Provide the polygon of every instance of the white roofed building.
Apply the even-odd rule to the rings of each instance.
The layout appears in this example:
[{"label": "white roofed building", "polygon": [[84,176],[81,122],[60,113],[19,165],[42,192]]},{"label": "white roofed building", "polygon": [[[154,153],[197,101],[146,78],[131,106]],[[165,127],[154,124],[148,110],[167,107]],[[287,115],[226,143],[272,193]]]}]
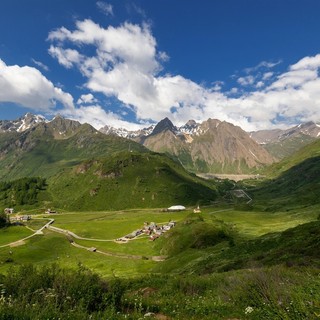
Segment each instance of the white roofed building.
[{"label": "white roofed building", "polygon": [[183,206],[181,205],[174,205],[176,206],[172,206],[167,209],[169,211],[182,211],[187,209]]}]

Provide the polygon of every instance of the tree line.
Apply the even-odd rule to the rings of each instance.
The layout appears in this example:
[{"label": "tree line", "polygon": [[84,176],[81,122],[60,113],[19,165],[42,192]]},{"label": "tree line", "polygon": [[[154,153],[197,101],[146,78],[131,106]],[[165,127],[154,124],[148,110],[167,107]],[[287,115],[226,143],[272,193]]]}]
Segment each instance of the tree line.
[{"label": "tree line", "polygon": [[30,178],[22,178],[17,180],[11,181],[6,181],[0,182],[0,202],[2,202],[4,206],[11,207],[18,205],[32,205],[38,202],[38,195],[40,191],[45,189],[46,185],[46,181],[44,178],[36,177],[32,177]]}]

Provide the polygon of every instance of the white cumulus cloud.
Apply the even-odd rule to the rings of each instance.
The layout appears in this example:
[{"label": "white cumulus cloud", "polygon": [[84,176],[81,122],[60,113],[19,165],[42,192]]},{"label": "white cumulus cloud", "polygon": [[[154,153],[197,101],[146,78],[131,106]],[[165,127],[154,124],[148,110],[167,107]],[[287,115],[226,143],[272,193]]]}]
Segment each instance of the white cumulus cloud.
[{"label": "white cumulus cloud", "polygon": [[108,124],[116,128],[125,128],[128,130],[137,130],[141,128],[141,125],[136,124],[123,121],[119,115],[112,113],[114,112],[104,110],[100,105],[96,104],[81,106],[77,108],[73,109],[65,109],[60,112],[60,114],[69,119],[75,120],[81,123],[89,123],[98,130]]},{"label": "white cumulus cloud", "polygon": [[16,65],[8,66],[4,61],[0,59],[0,102],[12,102],[37,111],[48,111],[53,110],[58,100],[66,109],[73,109],[73,99],[71,95],[65,92],[60,88],[54,86],[52,82],[47,79],[38,69],[27,66],[20,66]]},{"label": "white cumulus cloud", "polygon": [[[210,117],[231,122],[247,130],[264,129],[295,124],[301,121],[319,121],[320,117],[319,82],[320,55],[303,58],[295,64],[288,67],[287,71],[276,76],[269,69],[274,67],[282,61],[268,62],[264,61],[252,68],[248,68],[246,76],[237,78],[237,82],[244,87],[251,87],[251,91],[241,91],[236,88],[224,93],[216,87],[208,88],[182,76],[159,73],[164,69],[162,64],[168,55],[157,50],[157,42],[151,32],[150,26],[146,24],[138,25],[127,22],[117,27],[109,26],[105,28],[88,19],[83,21],[77,21],[74,31],[63,28],[52,31],[47,38],[53,43],[49,50],[52,56],[67,68],[74,67],[78,68],[85,80],[84,86],[92,92],[102,93],[107,97],[115,97],[123,104],[135,112],[136,117],[140,122],[152,120],[158,121],[165,117],[169,117],[179,125],[193,118],[198,121],[205,120]],[[118,113],[110,110],[102,117],[102,108],[91,110],[99,113],[104,121],[109,121],[110,117],[119,124],[124,110]],[[93,55],[89,56],[84,53],[86,46],[94,46],[96,50]],[[230,93],[238,95],[230,98]],[[247,74],[257,72],[257,75]]]},{"label": "white cumulus cloud", "polygon": [[90,104],[98,102],[98,100],[92,95],[94,94],[88,93],[90,94],[86,94],[80,95],[82,96],[78,99],[77,104]]},{"label": "white cumulus cloud", "polygon": [[239,77],[237,80],[237,82],[242,86],[246,86],[253,85],[255,81],[255,77],[251,75],[243,77]]},{"label": "white cumulus cloud", "polygon": [[49,53],[52,57],[57,59],[60,64],[67,68],[71,68],[74,64],[79,64],[82,60],[82,56],[77,50],[71,49],[64,49],[60,47],[55,47],[51,45],[48,51]]}]

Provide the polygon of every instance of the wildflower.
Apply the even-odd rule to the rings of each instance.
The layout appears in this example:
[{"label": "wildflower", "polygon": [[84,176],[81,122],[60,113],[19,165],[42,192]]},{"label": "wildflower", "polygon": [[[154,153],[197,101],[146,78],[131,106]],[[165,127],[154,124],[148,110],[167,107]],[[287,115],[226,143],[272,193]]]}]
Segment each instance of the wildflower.
[{"label": "wildflower", "polygon": [[253,312],[254,308],[253,310],[253,307],[249,306],[247,308],[246,306],[245,313],[245,314],[249,314]]}]

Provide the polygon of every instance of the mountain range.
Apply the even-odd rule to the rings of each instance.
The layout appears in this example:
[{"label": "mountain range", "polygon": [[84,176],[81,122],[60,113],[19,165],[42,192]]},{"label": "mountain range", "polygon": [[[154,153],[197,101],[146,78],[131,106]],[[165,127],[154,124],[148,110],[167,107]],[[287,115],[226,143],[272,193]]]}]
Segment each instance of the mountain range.
[{"label": "mountain range", "polygon": [[300,149],[304,146],[319,138],[320,136],[320,125],[314,122],[306,122],[293,127],[286,130],[277,129],[271,130],[263,130],[250,133],[250,137],[260,144],[272,155],[278,159],[282,159],[292,154]]},{"label": "mountain range", "polygon": [[[61,116],[56,116],[52,121],[46,121],[42,118],[37,116],[31,117],[29,113],[26,117],[14,122],[12,125],[4,124],[10,129],[0,133],[0,180],[7,179],[5,180],[34,176],[39,176],[48,177],[67,167],[71,167],[80,163],[85,160],[97,157],[106,157],[116,152],[131,150],[143,153],[148,151],[146,148],[130,140],[115,136],[102,134],[88,124],[80,124],[79,122],[62,118]],[[20,133],[12,128],[20,129]]]},{"label": "mountain range", "polygon": [[[53,120],[47,121],[44,117],[28,114],[16,121],[1,121],[0,144],[0,181],[7,181],[24,178],[39,177],[45,178],[48,184],[42,198],[44,202],[68,209],[117,209],[133,207],[157,207],[178,202],[185,203],[206,203],[216,199],[225,187],[224,182],[214,181],[206,182],[187,171],[221,170],[239,172],[272,163],[275,159],[261,146],[302,136],[315,140],[279,162],[265,167],[263,174],[274,179],[253,192],[255,199],[269,197],[270,207],[273,200],[282,196],[285,204],[288,190],[298,190],[297,196],[292,201],[298,200],[302,203],[301,188],[308,187],[309,192],[305,195],[307,201],[317,201],[317,197],[313,196],[318,188],[319,137],[318,125],[311,123],[304,124],[285,131],[280,131],[251,133],[261,144],[253,140],[248,133],[230,123],[209,119],[199,124],[192,120],[182,127],[176,127],[167,117],[152,127],[131,135],[131,139],[121,137],[113,131],[106,134],[98,131],[90,125],[56,116]],[[2,201],[10,201],[14,198],[10,195]],[[281,200],[274,200],[279,204]]]},{"label": "mountain range", "polygon": [[[157,124],[141,130],[135,131],[130,131],[123,129],[118,129],[107,126],[99,130],[107,134],[112,134],[128,138],[138,142],[150,149],[159,152],[165,152],[176,157],[188,170],[196,172],[231,173],[244,173],[251,172],[260,167],[280,160],[295,153],[297,151],[320,137],[320,125],[314,122],[306,122],[285,130],[277,129],[256,131],[247,133],[232,124],[213,119],[209,119],[201,123],[191,120],[181,127],[175,127],[169,119],[164,119]],[[254,144],[252,140],[261,146],[261,148]],[[267,153],[261,149],[266,149]],[[165,131],[171,132],[165,134]]]},{"label": "mountain range", "polygon": [[[193,120],[188,121],[184,126],[177,127],[166,117],[156,125],[139,131],[131,132],[127,132],[127,137],[143,145],[152,151],[165,153],[173,157],[191,172],[236,173],[248,173],[273,162],[274,158],[262,147],[257,143],[242,129],[227,122],[214,119],[209,119],[201,123],[197,123]],[[117,130],[106,127],[99,130],[105,133],[119,135]],[[124,130],[120,130],[120,135],[124,134]]]},{"label": "mountain range", "polygon": [[[54,153],[53,159],[59,154],[66,157],[64,161],[68,162],[65,147],[60,150],[58,145],[67,144],[72,141],[72,137],[81,134],[77,131],[84,130],[91,134],[90,143],[85,143],[87,151],[83,149],[82,153],[90,154],[93,148],[97,150],[92,155],[100,154],[97,147],[105,139],[114,140],[121,139],[126,147],[120,149],[144,150],[138,144],[143,146],[152,151],[166,154],[182,164],[188,170],[195,173],[252,173],[293,153],[316,139],[320,136],[320,125],[313,122],[308,122],[286,130],[277,129],[273,130],[264,130],[247,133],[239,127],[227,122],[214,119],[209,119],[201,123],[190,119],[184,126],[176,127],[167,117],[158,123],[137,131],[130,131],[123,128],[115,128],[108,126],[101,128],[99,132],[89,125],[82,125],[76,121],[65,119],[58,115],[53,120],[49,121],[42,116],[28,113],[23,117],[13,121],[5,120],[0,120],[0,159],[16,146],[20,145],[22,140],[27,140],[23,145],[24,150],[30,149],[30,137],[35,135],[42,130],[44,135],[42,139],[49,134],[54,138],[54,143],[50,145],[50,149],[58,148]],[[5,168],[11,167],[19,159],[23,152],[18,152],[11,161],[7,156],[7,162]],[[88,136],[82,132],[83,140],[88,140]],[[102,155],[104,155],[104,147],[101,147]],[[79,146],[79,140],[74,146]],[[44,147],[43,152],[47,152]]]},{"label": "mountain range", "polygon": [[[113,135],[107,135],[100,132],[88,124],[84,124],[58,116],[49,122],[42,117],[28,115],[12,122],[2,122],[2,132],[0,132],[0,183],[0,205],[4,206],[39,205],[44,204],[48,206],[76,210],[95,210],[152,207],[168,207],[176,203],[195,204],[209,203],[217,198],[218,193],[214,182],[206,181],[189,173],[177,162],[164,155],[154,153],[138,143],[131,140]],[[32,177],[40,177],[46,181],[45,187],[40,186],[38,191],[31,190],[29,186],[39,181]],[[16,186],[10,189],[10,185]]]},{"label": "mountain range", "polygon": [[15,120],[0,120],[0,133],[7,132],[22,132],[31,128],[35,126],[40,123],[47,122],[46,118],[40,115],[34,115],[30,113],[27,113],[26,115]]}]

